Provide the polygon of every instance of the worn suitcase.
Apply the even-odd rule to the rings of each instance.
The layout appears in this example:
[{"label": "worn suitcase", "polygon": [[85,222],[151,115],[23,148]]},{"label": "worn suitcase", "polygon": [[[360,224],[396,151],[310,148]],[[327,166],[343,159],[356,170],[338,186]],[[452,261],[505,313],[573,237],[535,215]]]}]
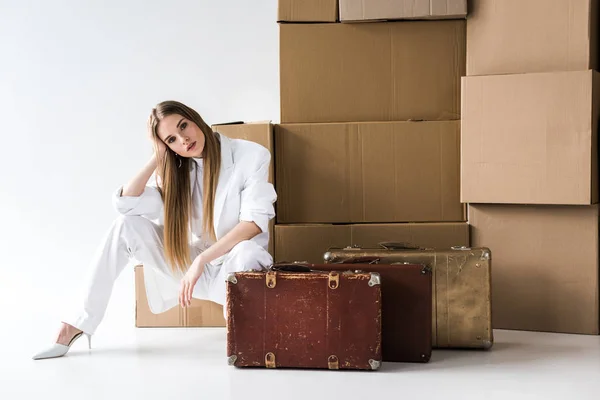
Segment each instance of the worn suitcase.
[{"label": "worn suitcase", "polygon": [[380,248],[361,248],[357,246],[342,248],[330,248],[324,255],[325,262],[330,263],[354,261],[387,263],[400,262],[420,263],[430,266],[433,272],[432,344],[434,348],[475,348],[490,349],[493,344],[493,335],[491,313],[491,251],[487,248],[453,247],[449,249],[426,249],[407,244],[386,242],[380,244]]},{"label": "worn suitcase", "polygon": [[250,271],[230,274],[227,279],[227,354],[229,364],[239,367],[353,369],[377,370],[381,363],[381,300],[380,277],[377,273],[331,272],[315,270],[318,265],[273,265],[268,271],[256,272]]},{"label": "worn suitcase", "polygon": [[430,267],[419,264],[402,263],[388,264],[362,264],[358,265],[342,263],[330,263],[318,267],[321,269],[343,271],[349,269],[380,273],[381,278],[382,312],[382,353],[383,361],[398,362],[428,362],[431,356],[432,348],[432,273]]}]

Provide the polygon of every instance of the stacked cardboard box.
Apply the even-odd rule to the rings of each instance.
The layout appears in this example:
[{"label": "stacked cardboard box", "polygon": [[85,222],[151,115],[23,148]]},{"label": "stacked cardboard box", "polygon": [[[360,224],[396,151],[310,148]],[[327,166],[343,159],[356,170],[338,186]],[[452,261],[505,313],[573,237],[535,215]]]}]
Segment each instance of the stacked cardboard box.
[{"label": "stacked cardboard box", "polygon": [[589,334],[599,334],[598,275],[599,267],[598,214],[598,129],[600,82],[598,72],[597,26],[599,9],[597,0],[472,0],[467,24],[467,76],[462,81],[461,174],[461,201],[469,204],[469,219],[472,229],[472,246],[490,246],[493,256],[493,327],[498,328]]},{"label": "stacked cardboard box", "polygon": [[275,261],[322,262],[327,247],[352,245],[374,246],[383,241],[409,242],[426,247],[444,247],[469,244],[465,209],[459,200],[460,148],[460,79],[465,73],[466,61],[465,0],[385,0],[321,0],[317,1],[279,0],[281,123],[275,127],[275,173],[278,196],[275,232]]},{"label": "stacked cardboard box", "polygon": [[[159,314],[153,314],[148,307],[143,275],[143,266],[135,266],[136,310],[136,327],[225,327],[225,321],[223,314],[223,307],[216,303],[205,300],[193,299],[191,306],[185,309],[179,306]],[[213,125],[212,129],[230,138],[250,140],[258,143],[270,150],[273,157],[273,125],[269,122],[244,123],[238,122]],[[274,170],[272,162],[269,181],[274,183]],[[273,240],[270,241],[269,251],[273,256],[274,252]],[[270,234],[273,239],[274,220],[270,225]]]}]

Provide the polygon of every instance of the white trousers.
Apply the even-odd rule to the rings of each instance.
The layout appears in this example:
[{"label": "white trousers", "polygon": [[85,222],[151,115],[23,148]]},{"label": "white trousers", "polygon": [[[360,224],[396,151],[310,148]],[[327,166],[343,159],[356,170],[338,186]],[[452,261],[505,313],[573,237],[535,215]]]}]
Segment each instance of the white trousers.
[{"label": "white trousers", "polygon": [[[134,259],[143,264],[147,296],[150,308],[155,313],[163,312],[178,305],[180,281],[184,274],[173,273],[165,260],[163,242],[163,227],[142,216],[121,216],[115,220],[92,260],[89,272],[89,277],[82,298],[72,314],[63,321],[89,334],[93,334],[104,317],[115,281],[126,266]],[[192,297],[199,299],[213,301],[224,306],[226,299],[226,278],[228,273],[249,270],[261,270],[272,264],[272,258],[268,251],[252,240],[240,242],[226,254],[213,262],[207,264],[194,289]],[[190,256],[192,260],[205,249],[199,243],[191,243]]]}]

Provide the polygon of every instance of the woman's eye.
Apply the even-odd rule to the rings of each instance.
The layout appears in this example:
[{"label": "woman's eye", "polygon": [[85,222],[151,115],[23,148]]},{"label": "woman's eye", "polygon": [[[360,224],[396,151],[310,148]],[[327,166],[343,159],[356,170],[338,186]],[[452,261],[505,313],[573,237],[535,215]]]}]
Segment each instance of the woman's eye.
[{"label": "woman's eye", "polygon": [[180,126],[181,131],[182,130],[186,128],[187,126],[187,122],[183,122]]},{"label": "woman's eye", "polygon": [[172,137],[170,137],[167,141],[168,144],[172,144],[173,143],[175,139]]}]

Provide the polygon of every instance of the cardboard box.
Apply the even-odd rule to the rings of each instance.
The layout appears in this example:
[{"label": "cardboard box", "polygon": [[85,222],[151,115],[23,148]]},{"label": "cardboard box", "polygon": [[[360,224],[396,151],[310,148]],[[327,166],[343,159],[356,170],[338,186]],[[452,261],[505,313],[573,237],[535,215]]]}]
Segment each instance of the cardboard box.
[{"label": "cardboard box", "polygon": [[465,20],[385,22],[358,24],[280,24],[280,63],[281,123],[299,123],[371,121],[438,120],[460,120],[460,78],[465,73]]},{"label": "cardboard box", "polygon": [[461,201],[467,203],[568,204],[592,204],[598,201],[597,147],[599,74],[589,70],[584,71],[469,77],[463,78],[462,101],[463,116],[461,134]]},{"label": "cardboard box", "polygon": [[278,22],[336,22],[338,17],[338,0],[279,0],[278,7]]},{"label": "cardboard box", "polygon": [[[269,120],[265,122],[249,122],[251,123],[234,122],[211,125],[212,129],[232,139],[242,139],[255,142],[267,148],[271,153],[272,157],[269,175],[269,182],[274,183],[275,179],[274,172],[274,154],[273,131],[273,126]],[[273,228],[275,224],[275,218],[269,223],[270,234],[270,238],[268,250],[271,255],[274,255],[273,234]]]},{"label": "cardboard box", "polygon": [[[234,122],[218,124],[215,124],[211,126],[213,130],[233,139],[242,139],[255,142],[270,150],[273,158],[274,153],[273,134],[273,126],[270,121],[262,121],[260,122],[251,122],[247,123],[239,122]],[[274,163],[272,159],[269,180],[272,184],[274,181]]]},{"label": "cardboard box", "polygon": [[340,0],[339,5],[340,17],[340,21],[345,22],[357,21],[380,20],[425,19],[442,19],[465,18],[467,14],[467,0]]},{"label": "cardboard box", "polygon": [[568,333],[599,334],[598,280],[599,264],[599,205],[583,206],[530,206],[508,205],[469,205],[469,219],[473,246],[488,246],[492,251],[492,311],[494,328]]},{"label": "cardboard box", "polygon": [[401,224],[371,224],[349,225],[313,225],[309,224],[297,225],[275,225],[275,262],[305,261],[315,263],[323,263],[323,256],[329,247],[343,247],[351,245],[359,245],[365,247],[376,247],[378,243],[387,241],[406,242],[425,247],[448,248],[452,246],[469,246],[469,228],[467,223],[405,223]]},{"label": "cardboard box", "polygon": [[143,267],[139,264],[135,269],[136,312],[136,327],[224,327],[226,324],[223,315],[223,307],[220,305],[211,301],[205,300],[192,299],[191,306],[187,308],[183,308],[178,306],[160,314],[154,314],[150,311],[147,300],[144,282]]},{"label": "cardboard box", "polygon": [[482,75],[598,69],[598,0],[471,0],[469,15],[467,22],[467,75]]},{"label": "cardboard box", "polygon": [[277,212],[277,223],[312,223],[466,221],[463,205],[459,201],[459,166],[460,152],[459,121],[442,121],[438,122],[387,122],[308,124],[289,124],[277,125],[275,129],[277,189],[278,193]]}]

